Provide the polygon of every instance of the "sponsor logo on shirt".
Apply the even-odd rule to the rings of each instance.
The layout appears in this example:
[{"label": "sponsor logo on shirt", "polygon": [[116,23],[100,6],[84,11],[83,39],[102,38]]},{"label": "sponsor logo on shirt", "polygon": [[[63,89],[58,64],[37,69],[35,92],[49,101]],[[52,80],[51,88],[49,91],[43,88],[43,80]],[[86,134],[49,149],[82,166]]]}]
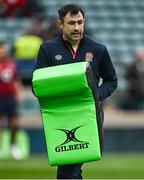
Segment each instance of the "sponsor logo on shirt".
[{"label": "sponsor logo on shirt", "polygon": [[55,60],[59,61],[62,60],[62,55],[56,55],[55,58]]}]

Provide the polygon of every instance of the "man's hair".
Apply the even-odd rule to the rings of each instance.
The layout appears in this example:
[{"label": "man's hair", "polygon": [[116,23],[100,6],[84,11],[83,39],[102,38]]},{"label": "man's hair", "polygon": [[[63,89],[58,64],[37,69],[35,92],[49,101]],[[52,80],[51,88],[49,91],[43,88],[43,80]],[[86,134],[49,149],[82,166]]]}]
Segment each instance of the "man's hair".
[{"label": "man's hair", "polygon": [[70,12],[71,15],[75,15],[79,13],[80,11],[82,14],[84,18],[84,15],[85,17],[84,12],[81,7],[75,4],[68,4],[64,6],[58,10],[59,18],[62,22],[63,21],[65,16],[66,16],[66,14]]}]

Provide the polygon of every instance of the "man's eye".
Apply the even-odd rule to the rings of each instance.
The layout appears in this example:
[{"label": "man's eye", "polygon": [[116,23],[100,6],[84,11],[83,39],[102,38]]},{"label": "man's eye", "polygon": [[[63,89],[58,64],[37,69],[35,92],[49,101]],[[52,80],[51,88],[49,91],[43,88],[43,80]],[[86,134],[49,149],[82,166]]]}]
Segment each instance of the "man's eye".
[{"label": "man's eye", "polygon": [[83,24],[83,21],[78,21],[79,26],[81,24]]},{"label": "man's eye", "polygon": [[77,23],[70,21],[72,22],[69,22],[70,25],[75,25]]},{"label": "man's eye", "polygon": [[82,20],[75,22],[76,21],[72,21],[68,22],[69,25],[73,25],[78,24],[79,25],[83,24],[83,21]]}]

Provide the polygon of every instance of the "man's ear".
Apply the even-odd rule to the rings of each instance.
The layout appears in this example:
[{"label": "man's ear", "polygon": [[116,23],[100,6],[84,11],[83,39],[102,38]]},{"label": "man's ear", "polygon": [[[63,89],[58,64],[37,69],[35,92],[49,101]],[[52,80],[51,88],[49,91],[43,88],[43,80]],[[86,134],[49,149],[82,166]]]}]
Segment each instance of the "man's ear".
[{"label": "man's ear", "polygon": [[63,27],[63,22],[60,20],[58,20],[58,26],[62,31]]}]

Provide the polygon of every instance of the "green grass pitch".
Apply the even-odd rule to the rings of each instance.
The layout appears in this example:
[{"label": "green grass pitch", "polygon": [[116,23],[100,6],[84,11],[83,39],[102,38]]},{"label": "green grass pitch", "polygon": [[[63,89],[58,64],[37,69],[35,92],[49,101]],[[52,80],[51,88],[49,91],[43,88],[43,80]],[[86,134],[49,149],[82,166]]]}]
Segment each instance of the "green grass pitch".
[{"label": "green grass pitch", "polygon": [[[101,161],[86,163],[83,166],[83,175],[84,179],[144,179],[144,154],[131,154],[127,153],[115,154],[107,154],[105,153],[102,160]],[[47,156],[45,155],[34,155],[29,158],[29,160],[22,161],[8,160],[0,160],[0,179],[55,179],[56,169],[56,167],[50,167],[47,162]]]}]

